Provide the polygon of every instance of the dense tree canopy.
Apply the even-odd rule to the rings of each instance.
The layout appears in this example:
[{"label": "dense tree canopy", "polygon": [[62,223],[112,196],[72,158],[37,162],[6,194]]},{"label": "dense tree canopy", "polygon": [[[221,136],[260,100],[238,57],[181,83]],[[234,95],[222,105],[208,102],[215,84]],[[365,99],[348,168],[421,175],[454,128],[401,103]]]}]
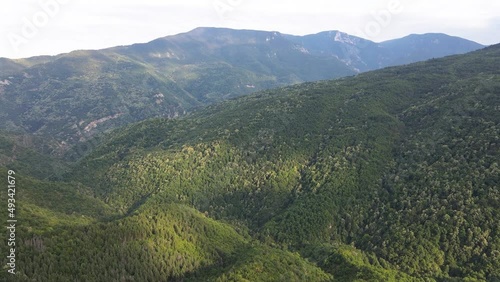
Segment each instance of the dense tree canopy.
[{"label": "dense tree canopy", "polygon": [[[500,174],[499,161],[500,115],[500,46],[494,46],[477,52],[363,74],[349,78],[304,84],[266,91],[211,106],[177,120],[155,119],[128,126],[107,135],[102,144],[81,160],[59,181],[41,180],[22,159],[13,163],[20,171],[19,216],[23,221],[19,230],[18,281],[162,281],[166,280],[211,281],[494,281],[500,280]],[[12,136],[1,139],[0,149],[6,155],[12,151]]]}]

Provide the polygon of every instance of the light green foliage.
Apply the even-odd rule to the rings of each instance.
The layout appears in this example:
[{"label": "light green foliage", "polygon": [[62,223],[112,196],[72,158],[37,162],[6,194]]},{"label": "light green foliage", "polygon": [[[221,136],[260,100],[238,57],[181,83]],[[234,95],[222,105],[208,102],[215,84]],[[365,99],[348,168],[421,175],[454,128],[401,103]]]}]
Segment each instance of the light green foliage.
[{"label": "light green foliage", "polygon": [[[363,74],[356,77],[298,85],[259,93],[208,107],[179,120],[155,119],[131,125],[110,134],[68,174],[54,186],[60,200],[69,204],[54,205],[40,194],[48,189],[48,182],[29,180],[34,189],[21,216],[32,219],[34,230],[24,230],[24,252],[29,252],[30,258],[21,264],[26,279],[54,280],[75,279],[76,275],[89,279],[155,281],[173,279],[198,281],[295,281],[496,281],[500,277],[499,172],[499,140],[500,47],[494,46],[479,52]],[[50,221],[58,214],[83,218],[71,225],[65,218]],[[57,270],[47,265],[64,262]],[[3,142],[3,150],[11,150],[9,142]],[[68,203],[82,202],[77,209]],[[47,223],[35,225],[38,219]]]}]

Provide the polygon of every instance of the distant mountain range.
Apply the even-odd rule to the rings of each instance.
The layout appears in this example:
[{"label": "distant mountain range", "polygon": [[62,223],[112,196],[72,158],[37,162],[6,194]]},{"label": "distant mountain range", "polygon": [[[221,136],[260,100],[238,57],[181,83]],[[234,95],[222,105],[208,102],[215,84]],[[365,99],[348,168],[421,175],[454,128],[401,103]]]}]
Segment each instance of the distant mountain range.
[{"label": "distant mountain range", "polygon": [[261,90],[304,82],[328,79],[351,75],[380,68],[477,50],[485,46],[471,41],[442,34],[411,35],[400,39],[377,43],[336,31],[329,31],[307,36],[294,36],[275,32],[213,28],[198,28],[189,32],[162,38],[147,43],[90,51],[76,51],[66,54],[36,57],[19,60],[0,59],[0,129],[53,136],[63,150],[69,144],[85,140],[90,136],[122,125],[152,117],[177,117],[200,106]]},{"label": "distant mountain range", "polygon": [[308,52],[313,55],[327,57],[331,56],[336,57],[353,70],[357,72],[361,72],[373,70],[391,66],[406,64],[455,54],[462,54],[485,47],[477,43],[461,38],[438,33],[431,33],[419,35],[414,34],[398,39],[378,43],[368,40],[350,35],[339,31],[328,31],[312,35],[302,36],[287,36],[291,41],[302,46]]}]

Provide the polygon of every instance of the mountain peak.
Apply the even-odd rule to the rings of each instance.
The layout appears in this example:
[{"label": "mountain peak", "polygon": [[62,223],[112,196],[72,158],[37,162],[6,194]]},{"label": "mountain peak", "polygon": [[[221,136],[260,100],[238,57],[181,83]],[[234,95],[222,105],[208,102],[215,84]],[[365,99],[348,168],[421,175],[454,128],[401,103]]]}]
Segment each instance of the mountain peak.
[{"label": "mountain peak", "polygon": [[356,38],[355,38],[348,34],[343,32],[337,31],[332,33],[336,34],[334,36],[334,41],[348,44],[355,45],[356,43]]},{"label": "mountain peak", "polygon": [[477,49],[485,47],[485,46],[470,40],[442,33],[425,33],[421,34],[411,34],[407,36],[401,38],[385,41],[381,43],[386,45],[391,43],[398,42],[404,42],[413,43],[417,42],[428,43],[440,43],[440,42],[451,45],[460,44],[467,44],[476,47]]},{"label": "mountain peak", "polygon": [[[185,33],[166,37],[146,43],[94,51],[78,51],[44,60],[30,61],[26,64],[10,60],[0,61],[0,81],[10,80],[9,85],[0,85],[0,94],[10,101],[18,101],[15,107],[10,104],[0,109],[11,114],[18,126],[34,133],[60,134],[56,137],[68,143],[81,139],[74,121],[69,119],[63,131],[55,128],[59,118],[50,117],[45,113],[51,113],[53,105],[58,105],[68,97],[85,96],[89,89],[97,89],[94,94],[100,98],[88,102],[88,109],[78,116],[78,123],[86,126],[105,119],[95,128],[104,130],[120,125],[129,120],[133,121],[157,115],[175,117],[195,107],[260,90],[309,81],[326,80],[381,68],[462,53],[478,49],[483,46],[458,38],[452,38],[452,44],[429,44],[429,35],[414,35],[382,44],[377,43],[334,30],[303,36],[293,36],[274,31],[242,30],[213,27],[200,27]],[[103,107],[109,97],[114,97],[119,103],[130,106],[129,112],[121,106]],[[34,107],[33,97],[24,93],[31,93],[34,89],[44,89],[35,96],[46,105]],[[69,108],[61,106],[55,116],[65,116]],[[437,36],[440,42],[447,42],[447,36]],[[80,111],[75,102],[69,111]],[[132,105],[141,100],[139,109]],[[50,85],[41,87],[45,81],[51,81]],[[160,92],[164,97],[156,97]]]}]

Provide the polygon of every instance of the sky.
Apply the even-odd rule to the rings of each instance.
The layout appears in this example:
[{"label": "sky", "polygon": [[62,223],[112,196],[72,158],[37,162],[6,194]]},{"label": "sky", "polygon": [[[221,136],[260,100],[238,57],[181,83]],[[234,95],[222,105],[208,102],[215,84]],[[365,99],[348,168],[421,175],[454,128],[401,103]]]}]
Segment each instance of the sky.
[{"label": "sky", "polygon": [[41,55],[53,55],[83,49],[99,49],[121,45],[148,42],[157,38],[189,31],[197,27],[220,27],[274,31],[297,35],[312,34],[329,30],[338,30],[377,42],[397,38],[416,33],[420,34],[433,32],[462,37],[486,45],[500,43],[500,0],[363,0],[352,1],[324,0],[290,1],[248,0],[34,0],[3,0],[0,10],[0,57],[19,58]]}]

